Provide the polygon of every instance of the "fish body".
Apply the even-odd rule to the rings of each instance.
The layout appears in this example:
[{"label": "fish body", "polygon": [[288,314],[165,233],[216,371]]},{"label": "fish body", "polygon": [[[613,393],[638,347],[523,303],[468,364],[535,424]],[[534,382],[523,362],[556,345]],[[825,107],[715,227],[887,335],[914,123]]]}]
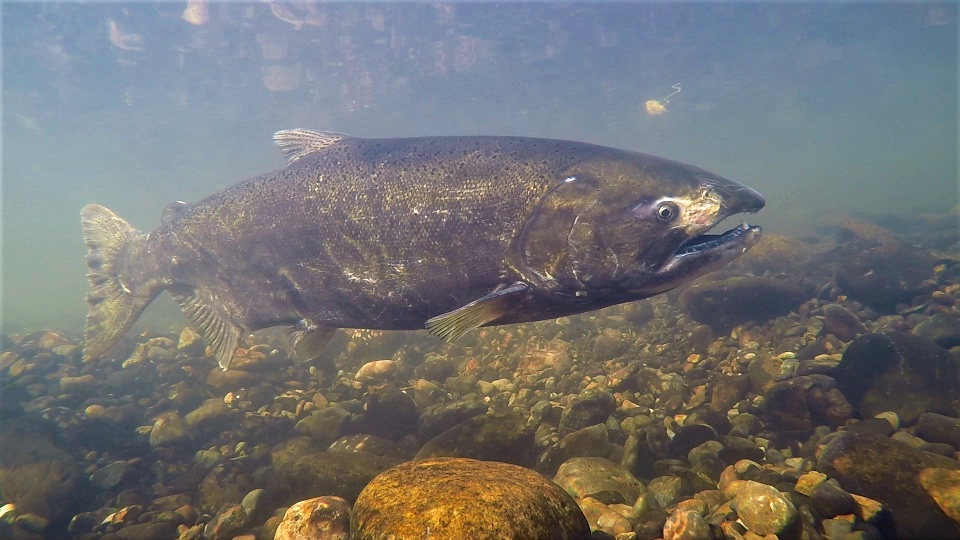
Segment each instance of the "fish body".
[{"label": "fish body", "polygon": [[286,168],[242,182],[190,206],[179,202],[166,208],[159,228],[142,234],[103,206],[89,204],[82,213],[90,286],[84,357],[101,356],[126,332],[143,310],[163,290],[171,294],[210,345],[221,366],[228,367],[242,333],[271,326],[290,326],[297,356],[316,357],[336,328],[427,329],[450,340],[475,327],[550,319],[653,296],[726,264],[758,241],[761,229],[743,225],[716,237],[704,233],[730,214],[759,211],[765,200],[753,189],[695,167],[653,156],[578,142],[518,137],[435,137],[366,140],[329,132],[292,130],[276,133],[275,140],[290,162]]}]

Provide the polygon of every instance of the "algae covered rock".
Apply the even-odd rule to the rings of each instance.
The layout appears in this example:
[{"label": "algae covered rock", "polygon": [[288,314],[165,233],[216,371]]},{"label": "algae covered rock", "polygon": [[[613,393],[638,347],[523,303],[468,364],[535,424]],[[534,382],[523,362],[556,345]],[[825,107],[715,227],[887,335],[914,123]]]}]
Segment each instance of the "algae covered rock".
[{"label": "algae covered rock", "polygon": [[501,461],[522,465],[532,464],[534,459],[534,430],[527,426],[521,414],[487,414],[471,418],[444,432],[427,442],[416,455],[417,459],[448,456]]},{"label": "algae covered rock", "polygon": [[459,458],[434,458],[404,463],[379,475],[366,486],[354,504],[351,522],[351,539],[368,540],[387,538],[452,538],[489,539],[522,538],[526,540],[590,539],[589,525],[574,500],[562,489],[537,473],[516,465]]},{"label": "algae covered rock", "polygon": [[270,492],[277,495],[279,505],[284,505],[319,496],[334,495],[350,501],[354,500],[366,484],[379,473],[401,462],[400,459],[355,452],[310,452],[302,454],[281,455],[275,450],[273,457],[273,470],[268,483]]},{"label": "algae covered rock", "polygon": [[763,322],[797,309],[809,297],[810,291],[805,287],[793,281],[756,277],[735,277],[719,280],[702,280],[686,289],[679,297],[680,306],[694,320],[715,329],[727,329],[747,321]]}]

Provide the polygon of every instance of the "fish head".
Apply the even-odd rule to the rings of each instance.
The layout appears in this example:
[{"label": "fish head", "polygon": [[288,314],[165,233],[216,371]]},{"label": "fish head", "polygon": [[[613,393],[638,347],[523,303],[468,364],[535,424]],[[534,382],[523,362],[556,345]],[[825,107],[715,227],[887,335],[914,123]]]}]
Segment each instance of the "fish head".
[{"label": "fish head", "polygon": [[559,172],[557,182],[540,201],[521,233],[519,256],[524,273],[539,287],[557,295],[584,298],[640,299],[664,292],[729,263],[758,242],[761,232],[759,227],[742,224],[721,234],[707,234],[721,221],[734,214],[759,211],[765,204],[764,198],[755,190],[729,179],[683,163],[641,154],[611,150],[581,161]]}]

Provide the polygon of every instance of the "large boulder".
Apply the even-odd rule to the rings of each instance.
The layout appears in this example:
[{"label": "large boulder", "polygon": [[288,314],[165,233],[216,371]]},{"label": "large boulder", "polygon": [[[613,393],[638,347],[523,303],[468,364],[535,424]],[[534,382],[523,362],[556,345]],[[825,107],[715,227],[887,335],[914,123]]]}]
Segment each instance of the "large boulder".
[{"label": "large boulder", "polygon": [[460,458],[434,458],[404,463],[377,476],[364,489],[354,503],[350,537],[354,540],[369,540],[387,538],[468,538],[478,540],[487,539],[522,538],[526,540],[590,539],[590,528],[576,502],[562,489],[537,473],[517,465]]},{"label": "large boulder", "polygon": [[923,412],[935,412],[952,416],[960,416],[960,366],[951,354],[931,341],[909,334],[893,332],[863,334],[849,344],[835,372],[836,385],[861,417],[868,418],[885,411],[895,411],[903,422],[911,423]]}]

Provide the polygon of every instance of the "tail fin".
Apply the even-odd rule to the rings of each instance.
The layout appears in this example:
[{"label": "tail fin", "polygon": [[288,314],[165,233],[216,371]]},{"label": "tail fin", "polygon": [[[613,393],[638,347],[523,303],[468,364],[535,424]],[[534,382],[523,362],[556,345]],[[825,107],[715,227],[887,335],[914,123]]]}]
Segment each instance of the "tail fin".
[{"label": "tail fin", "polygon": [[86,300],[89,305],[86,323],[83,361],[93,360],[108,351],[129,329],[147,306],[162,289],[132,292],[119,274],[131,249],[147,237],[107,208],[99,205],[88,205],[80,212],[84,240],[89,250],[87,258],[89,289]]}]

